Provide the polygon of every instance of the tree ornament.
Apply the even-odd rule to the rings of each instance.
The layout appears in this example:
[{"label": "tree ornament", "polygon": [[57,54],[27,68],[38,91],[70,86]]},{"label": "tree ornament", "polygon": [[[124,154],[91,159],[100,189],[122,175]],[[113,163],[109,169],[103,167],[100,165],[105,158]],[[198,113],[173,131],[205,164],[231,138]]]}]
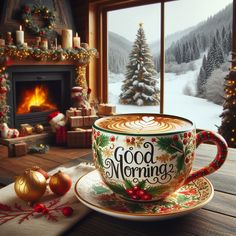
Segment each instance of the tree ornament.
[{"label": "tree ornament", "polygon": [[46,180],[44,176],[40,173],[37,171],[30,170],[26,170],[23,174],[23,175],[17,177],[15,181],[14,188],[16,193],[19,198],[25,201],[30,202],[35,202],[41,198],[45,192],[46,190]]},{"label": "tree ornament", "polygon": [[73,208],[71,207],[64,207],[62,210],[63,215],[67,217],[71,216],[73,213]]},{"label": "tree ornament", "polygon": [[72,184],[72,180],[69,175],[66,174],[60,171],[59,171],[51,177],[49,182],[49,186],[52,192],[53,192],[59,195],[63,195],[67,192],[68,192],[71,187]]},{"label": "tree ornament", "polygon": [[[27,5],[23,7],[22,18],[23,21],[26,28],[26,29],[30,30],[33,34],[40,36],[44,36],[49,34],[52,30],[55,24],[55,14],[46,7],[38,4],[34,4],[36,5],[30,6]],[[33,17],[35,15],[41,18],[44,24],[44,27],[41,28],[34,22]]]},{"label": "tree ornament", "polygon": [[44,126],[41,124],[36,124],[34,128],[35,132],[39,134],[43,132],[44,130]]},{"label": "tree ornament", "polygon": [[42,174],[45,178],[47,180],[49,177],[48,173],[38,166],[33,166],[31,169],[31,170],[36,171]]}]

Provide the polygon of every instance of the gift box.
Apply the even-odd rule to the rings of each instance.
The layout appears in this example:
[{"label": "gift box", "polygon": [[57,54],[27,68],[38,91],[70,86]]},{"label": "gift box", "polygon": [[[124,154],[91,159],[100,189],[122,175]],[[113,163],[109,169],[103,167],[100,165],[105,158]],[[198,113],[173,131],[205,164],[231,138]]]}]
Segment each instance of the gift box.
[{"label": "gift box", "polygon": [[68,131],[67,134],[67,146],[71,148],[91,148],[92,144],[92,129],[77,129],[79,130],[72,131]]},{"label": "gift box", "polygon": [[27,143],[23,142],[18,143],[14,144],[14,148],[15,156],[18,157],[26,155],[28,152],[28,147]]},{"label": "gift box", "polygon": [[101,115],[114,115],[116,112],[116,106],[112,104],[99,104],[98,107],[98,114]]},{"label": "gift box", "polygon": [[60,127],[56,128],[56,144],[59,145],[64,145],[66,144],[67,130],[65,126],[58,126]]},{"label": "gift box", "polygon": [[82,114],[80,109],[74,108],[70,108],[70,109],[66,111],[66,117],[68,118],[72,116],[81,116]]},{"label": "gift box", "polygon": [[90,115],[92,116],[74,116],[70,117],[70,124],[71,128],[86,127],[91,127],[93,124],[98,118],[98,116],[94,115]]},{"label": "gift box", "polygon": [[79,109],[81,112],[81,116],[91,116],[92,112],[91,108],[79,108]]}]

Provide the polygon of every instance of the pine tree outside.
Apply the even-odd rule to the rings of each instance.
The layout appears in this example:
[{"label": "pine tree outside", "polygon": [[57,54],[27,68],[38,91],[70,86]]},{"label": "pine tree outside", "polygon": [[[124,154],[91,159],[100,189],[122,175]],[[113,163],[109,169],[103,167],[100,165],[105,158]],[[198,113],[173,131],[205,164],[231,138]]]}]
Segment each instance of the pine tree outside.
[{"label": "pine tree outside", "polygon": [[[232,4],[227,0],[216,13],[207,16],[197,24],[171,35],[166,35],[165,40],[165,57],[166,61],[164,78],[164,113],[182,116],[190,119],[195,122],[197,128],[217,130],[221,123],[221,119],[220,115],[223,109],[222,105],[224,101],[224,79],[231,65],[228,61],[232,46]],[[132,55],[132,46],[135,40],[130,40],[127,42],[124,38],[125,34],[118,40],[123,43],[123,47],[116,46],[114,51],[114,33],[121,33],[117,31],[113,33],[109,32],[109,49],[108,94],[108,102],[117,104],[118,113],[145,112],[159,113],[159,105],[146,104],[142,101],[137,102],[140,95],[140,91],[134,89],[134,86],[140,83],[140,80],[135,81],[132,73],[133,69],[130,63],[130,58]],[[166,31],[168,32],[168,26],[174,24],[177,29],[181,21],[173,21],[173,12],[182,12],[183,18],[186,22],[192,20],[187,17],[186,11],[192,12],[192,3],[200,2],[196,0],[187,1],[183,0],[170,2],[165,3],[165,19]],[[160,73],[160,53],[159,38],[153,43],[148,43],[157,73]],[[160,18],[153,25],[156,31],[159,31]],[[149,33],[150,30],[144,20],[144,27],[145,33]],[[129,8],[129,15],[134,15],[132,8]],[[150,8],[158,7],[159,4],[152,4]],[[184,12],[182,7],[181,2],[184,2],[185,6]],[[110,11],[108,19],[113,17]],[[121,18],[127,18],[120,12]],[[152,15],[147,10],[145,15]],[[132,26],[136,29],[138,22]],[[158,79],[156,84],[158,87],[160,82]],[[125,50],[125,56],[121,56]],[[211,1],[207,0],[204,4]],[[116,54],[113,52],[122,52]],[[196,14],[200,15],[201,11]],[[110,29],[108,23],[108,31]]]}]

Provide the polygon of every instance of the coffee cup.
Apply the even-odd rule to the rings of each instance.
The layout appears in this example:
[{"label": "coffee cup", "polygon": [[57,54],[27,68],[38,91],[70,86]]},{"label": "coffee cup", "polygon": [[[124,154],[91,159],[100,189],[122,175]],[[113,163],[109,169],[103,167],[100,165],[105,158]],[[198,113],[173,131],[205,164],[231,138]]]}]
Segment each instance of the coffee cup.
[{"label": "coffee cup", "polygon": [[[221,167],[225,160],[227,155],[227,144],[222,136],[212,131],[201,131],[197,133],[194,124],[190,120],[180,117],[170,115],[158,114],[124,114],[120,115],[105,117],[94,122],[93,129],[92,146],[94,163],[104,182],[112,191],[121,197],[130,200],[143,202],[159,200],[166,197],[174,192],[182,186],[196,179],[212,173]],[[198,170],[192,171],[193,162],[195,157],[195,151],[201,142],[211,142],[217,145],[217,153],[212,162]]]}]

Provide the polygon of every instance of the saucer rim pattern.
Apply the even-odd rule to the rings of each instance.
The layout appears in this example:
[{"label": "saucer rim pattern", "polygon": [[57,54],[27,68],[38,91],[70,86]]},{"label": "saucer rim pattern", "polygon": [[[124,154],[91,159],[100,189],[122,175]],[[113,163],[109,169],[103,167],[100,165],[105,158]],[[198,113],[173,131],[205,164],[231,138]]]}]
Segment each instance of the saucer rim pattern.
[{"label": "saucer rim pattern", "polygon": [[[102,207],[90,202],[82,197],[81,196],[78,192],[78,185],[80,181],[88,175],[93,173],[94,171],[99,173],[97,169],[85,174],[78,179],[75,184],[74,188],[74,192],[79,201],[91,209],[101,213],[115,217],[124,219],[143,220],[162,219],[178,217],[184,215],[188,214],[201,208],[207,204],[211,201],[214,195],[214,188],[210,180],[205,177],[199,177],[205,180],[208,184],[210,191],[209,197],[204,200],[198,204],[192,207],[187,208],[183,210],[181,210],[174,212],[170,212],[166,213],[164,212],[160,214],[161,213],[133,213],[114,210],[110,209],[107,207]],[[122,201],[127,202],[129,201],[119,197]],[[151,204],[155,204],[155,202],[148,202]],[[136,203],[138,202],[134,202],[132,203]],[[141,202],[138,204],[142,204]]]}]

